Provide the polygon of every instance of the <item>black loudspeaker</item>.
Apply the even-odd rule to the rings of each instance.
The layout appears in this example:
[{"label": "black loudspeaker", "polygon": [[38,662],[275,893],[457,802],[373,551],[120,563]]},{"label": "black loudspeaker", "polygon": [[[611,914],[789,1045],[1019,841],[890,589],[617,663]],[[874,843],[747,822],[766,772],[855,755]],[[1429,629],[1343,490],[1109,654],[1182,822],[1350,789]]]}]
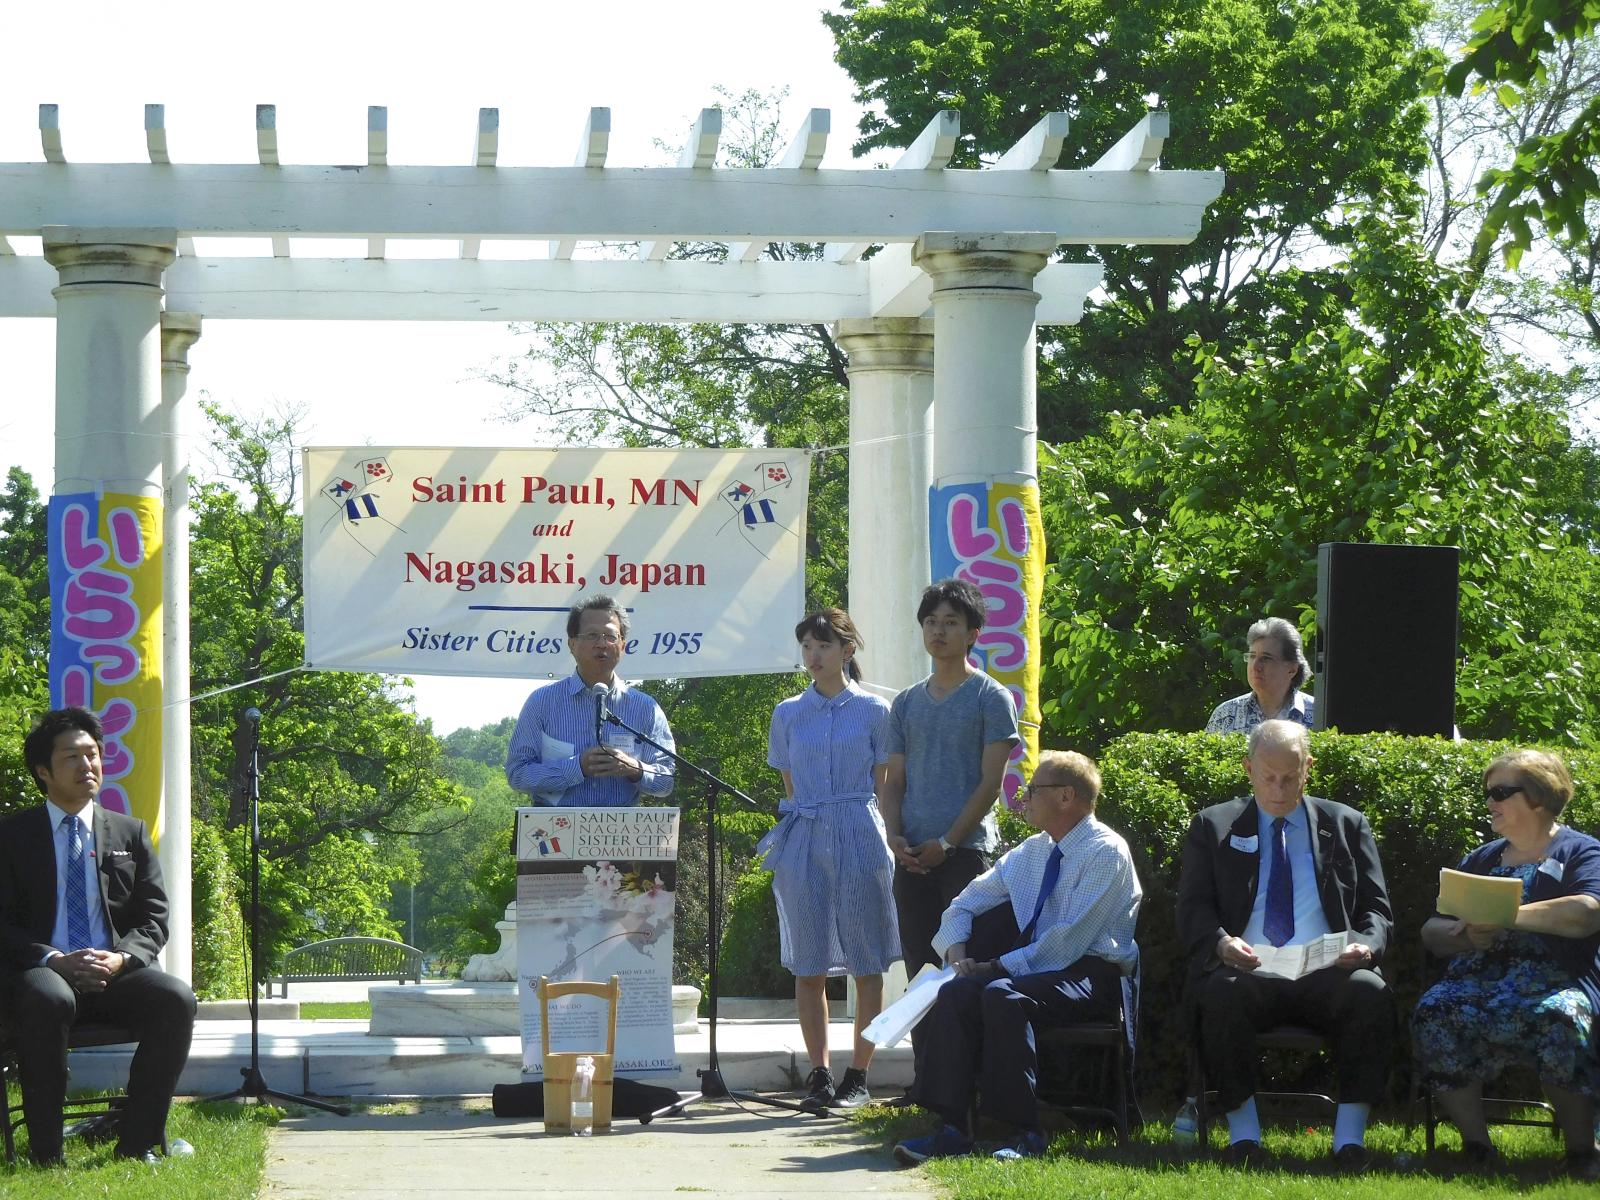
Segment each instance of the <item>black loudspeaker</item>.
[{"label": "black loudspeaker", "polygon": [[1317,634],[1313,666],[1316,677],[1315,728],[1352,733],[1381,732],[1452,737],[1454,730],[1454,697],[1457,642],[1459,551],[1457,547],[1324,543],[1318,549]]}]

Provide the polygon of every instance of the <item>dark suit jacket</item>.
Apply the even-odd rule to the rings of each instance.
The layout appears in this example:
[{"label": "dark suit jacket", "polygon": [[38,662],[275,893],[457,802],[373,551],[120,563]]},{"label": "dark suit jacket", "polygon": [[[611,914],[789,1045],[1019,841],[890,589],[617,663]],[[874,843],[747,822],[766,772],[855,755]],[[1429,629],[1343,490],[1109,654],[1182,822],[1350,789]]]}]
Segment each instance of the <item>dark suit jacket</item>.
[{"label": "dark suit jacket", "polygon": [[[114,939],[113,949],[128,956],[130,968],[151,965],[168,939],[168,906],[156,853],[143,821],[93,805],[95,860],[104,914]],[[53,839],[47,809],[41,804],[0,821],[0,970],[19,972],[37,966],[48,952],[58,904]]]},{"label": "dark suit jacket", "polygon": [[[1224,934],[1240,936],[1251,917],[1261,872],[1261,851],[1243,852],[1232,846],[1231,837],[1256,838],[1259,832],[1258,805],[1252,796],[1212,806],[1196,815],[1186,838],[1177,901],[1177,929],[1189,958],[1189,984],[1220,964],[1215,947]],[[1337,802],[1306,796],[1303,801],[1308,813],[1319,893],[1330,930],[1351,932],[1374,953],[1374,967],[1382,958],[1392,929],[1392,913],[1371,827],[1361,812]]]}]

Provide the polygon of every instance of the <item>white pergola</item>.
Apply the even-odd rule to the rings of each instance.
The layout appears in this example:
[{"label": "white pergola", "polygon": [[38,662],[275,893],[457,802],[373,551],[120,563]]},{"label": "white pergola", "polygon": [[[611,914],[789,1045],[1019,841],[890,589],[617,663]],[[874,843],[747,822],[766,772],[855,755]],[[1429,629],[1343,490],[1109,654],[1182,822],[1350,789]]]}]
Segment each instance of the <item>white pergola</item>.
[{"label": "white pergola", "polygon": [[[188,352],[204,319],[830,323],[851,360],[851,610],[871,644],[874,679],[904,687],[926,672],[906,608],[929,578],[928,489],[970,481],[1035,482],[1034,328],[1076,322],[1101,275],[1098,266],[1050,261],[1061,245],[1188,243],[1224,184],[1221,172],[1159,170],[1170,117],[1151,111],[1085,170],[1056,169],[1069,133],[1066,113],[1049,113],[990,167],[953,170],[959,114],[943,110],[889,169],[822,169],[830,112],[811,109],[775,167],[716,167],[722,112],[703,110],[675,167],[609,165],[610,110],[592,108],[570,166],[498,166],[499,110],[481,109],[467,162],[440,166],[389,165],[387,109],[368,108],[366,163],[307,167],[280,163],[275,106],[257,106],[255,164],[173,162],[161,105],[144,107],[148,163],[71,163],[56,105],[38,110],[43,162],[0,164],[0,316],[57,319],[57,493],[99,489],[165,498],[165,679],[187,680],[187,463],[179,436]],[[166,719],[162,855],[175,910],[168,968],[189,975],[188,713],[177,704]],[[361,258],[295,257],[290,239],[358,239]],[[542,246],[543,258],[485,258],[485,246],[514,241]],[[388,257],[392,245],[414,239],[450,249],[438,258]],[[726,257],[670,257],[682,242],[724,244]],[[771,248],[781,243],[823,243],[820,258],[781,258]],[[230,253],[196,253],[196,239],[241,239]]]}]

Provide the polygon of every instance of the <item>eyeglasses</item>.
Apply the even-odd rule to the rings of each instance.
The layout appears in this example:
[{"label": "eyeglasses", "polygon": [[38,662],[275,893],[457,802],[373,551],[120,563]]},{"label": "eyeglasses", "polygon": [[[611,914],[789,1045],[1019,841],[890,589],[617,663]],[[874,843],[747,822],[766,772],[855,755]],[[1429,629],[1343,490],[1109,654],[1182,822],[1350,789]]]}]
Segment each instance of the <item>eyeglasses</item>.
[{"label": "eyeglasses", "polygon": [[609,632],[595,632],[591,631],[577,635],[574,640],[592,645],[599,644],[614,646],[622,643],[619,635]]},{"label": "eyeglasses", "polygon": [[1023,790],[1026,799],[1031,800],[1037,791],[1048,789],[1057,789],[1069,786],[1063,783],[1046,783],[1042,784],[1034,783],[1029,783]]},{"label": "eyeglasses", "polygon": [[1503,802],[1515,794],[1526,791],[1523,785],[1507,785],[1503,784],[1485,788],[1485,801]]}]

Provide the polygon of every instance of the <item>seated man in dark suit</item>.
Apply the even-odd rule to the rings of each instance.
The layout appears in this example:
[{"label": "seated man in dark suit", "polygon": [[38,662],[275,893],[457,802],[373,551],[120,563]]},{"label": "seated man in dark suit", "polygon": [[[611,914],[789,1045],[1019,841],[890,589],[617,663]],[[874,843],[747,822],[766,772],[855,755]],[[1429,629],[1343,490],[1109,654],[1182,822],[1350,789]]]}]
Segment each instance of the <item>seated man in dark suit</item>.
[{"label": "seated man in dark suit", "polygon": [[154,960],[167,939],[167,904],[155,850],[143,822],[94,804],[102,783],[103,732],[96,716],[77,707],[47,713],[24,741],[24,760],[47,802],[0,821],[0,1012],[15,1035],[31,1157],[39,1165],[61,1164],[68,1030],[79,1019],[131,1028],[139,1038],[119,1124],[118,1156],[152,1161],[163,1144],[167,1111],[189,1051],[197,1001],[187,984],[161,971]]},{"label": "seated man in dark suit", "polygon": [[[1340,1094],[1333,1139],[1334,1163],[1343,1170],[1360,1171],[1370,1162],[1363,1140],[1369,1109],[1383,1094],[1389,1068],[1395,1017],[1392,997],[1377,968],[1387,944],[1393,918],[1370,824],[1361,813],[1347,806],[1303,794],[1311,762],[1306,729],[1291,721],[1270,719],[1251,732],[1245,766],[1254,795],[1206,808],[1195,817],[1187,836],[1177,900],[1177,927],[1190,958],[1187,994],[1194,1004],[1205,1071],[1229,1119],[1229,1161],[1246,1167],[1261,1159],[1260,1126],[1254,1100],[1257,1032],[1285,1023],[1312,1028],[1330,1039],[1337,1064]],[[1257,974],[1261,961],[1255,946],[1299,946],[1328,933],[1347,932],[1350,942],[1332,964],[1293,979]]]},{"label": "seated man in dark suit", "polygon": [[[942,1124],[934,1133],[898,1143],[894,1157],[907,1165],[973,1150],[967,1116],[975,1094],[979,1112],[1016,1128],[1016,1141],[994,1155],[1007,1160],[1041,1155],[1046,1147],[1038,1122],[1036,1030],[1114,1017],[1123,1001],[1123,977],[1132,973],[1138,956],[1133,934],[1142,893],[1125,840],[1093,816],[1101,781],[1095,763],[1079,753],[1045,751],[1026,791],[1025,819],[1039,830],[966,886],[947,909],[933,945],[957,974],[941,990],[923,1025],[926,1051],[912,1090],[916,1102],[938,1114]],[[992,925],[992,913],[1009,931],[992,949],[979,947],[978,924]]]}]

